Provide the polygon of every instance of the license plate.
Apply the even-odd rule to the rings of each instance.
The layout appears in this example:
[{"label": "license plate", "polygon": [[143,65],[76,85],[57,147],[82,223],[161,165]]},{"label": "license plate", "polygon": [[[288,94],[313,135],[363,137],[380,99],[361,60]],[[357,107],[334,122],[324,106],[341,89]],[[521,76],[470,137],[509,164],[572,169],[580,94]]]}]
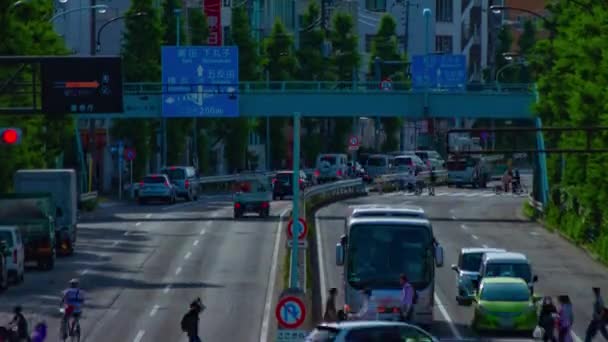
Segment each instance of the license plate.
[{"label": "license plate", "polygon": [[500,321],[501,326],[504,327],[509,327],[513,326],[513,319],[511,318],[501,318]]}]

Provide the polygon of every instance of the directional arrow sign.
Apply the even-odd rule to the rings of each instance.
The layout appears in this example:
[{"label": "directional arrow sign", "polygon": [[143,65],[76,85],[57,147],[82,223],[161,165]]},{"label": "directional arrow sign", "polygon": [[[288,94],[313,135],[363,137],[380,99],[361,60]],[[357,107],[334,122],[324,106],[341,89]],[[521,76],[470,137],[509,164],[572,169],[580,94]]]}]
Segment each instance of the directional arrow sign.
[{"label": "directional arrow sign", "polygon": [[100,84],[96,81],[84,82],[71,82],[69,81],[65,83],[65,87],[68,88],[91,88],[95,89],[99,87]]}]

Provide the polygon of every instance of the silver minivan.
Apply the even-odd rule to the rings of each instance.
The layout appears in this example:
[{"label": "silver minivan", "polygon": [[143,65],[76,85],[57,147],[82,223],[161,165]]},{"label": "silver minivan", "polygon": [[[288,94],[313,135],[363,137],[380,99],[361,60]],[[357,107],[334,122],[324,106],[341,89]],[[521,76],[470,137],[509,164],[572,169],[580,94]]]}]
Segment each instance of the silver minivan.
[{"label": "silver minivan", "polygon": [[515,277],[523,279],[528,285],[533,292],[533,285],[538,281],[538,276],[533,275],[530,262],[524,254],[512,252],[497,252],[493,253],[485,253],[482,259],[479,274],[479,282],[476,283],[477,287],[483,278],[492,277]]},{"label": "silver minivan", "polygon": [[166,174],[171,182],[175,187],[177,196],[182,197],[188,201],[197,200],[199,195],[199,180],[195,168],[190,166],[171,166],[162,169],[160,173]]},{"label": "silver minivan", "polygon": [[23,281],[24,278],[25,250],[20,231],[17,226],[0,226],[0,243],[4,242],[7,248],[6,261],[8,272],[8,277],[15,283]]}]

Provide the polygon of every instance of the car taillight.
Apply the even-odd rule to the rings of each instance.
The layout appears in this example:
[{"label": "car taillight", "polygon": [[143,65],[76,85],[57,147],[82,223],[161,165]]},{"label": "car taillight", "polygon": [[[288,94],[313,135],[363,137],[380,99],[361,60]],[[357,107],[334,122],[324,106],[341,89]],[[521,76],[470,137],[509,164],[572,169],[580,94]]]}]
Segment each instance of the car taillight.
[{"label": "car taillight", "polygon": [[236,208],[234,209],[239,209],[241,207],[240,203],[235,203],[234,207]]},{"label": "car taillight", "polygon": [[303,184],[303,180],[301,179],[299,179],[299,184]]},{"label": "car taillight", "polygon": [[318,177],[320,176],[320,171],[319,170],[315,170],[314,173],[315,176]]},{"label": "car taillight", "polygon": [[144,182],[142,181],[140,181],[139,184],[140,187],[143,187],[144,186]]},{"label": "car taillight", "polygon": [[189,188],[190,184],[189,180],[185,180],[185,187],[186,189]]},{"label": "car taillight", "polygon": [[265,208],[264,209],[269,207],[269,206],[268,202],[263,202],[261,206],[263,207],[261,208]]},{"label": "car taillight", "polygon": [[342,170],[337,170],[336,174],[338,175],[336,176],[342,176]]},{"label": "car taillight", "polygon": [[165,181],[164,184],[168,189],[170,186],[169,182],[167,181]]},{"label": "car taillight", "polygon": [[377,308],[377,312],[380,313],[384,313],[386,311],[384,307],[382,306],[378,306]]},{"label": "car taillight", "polygon": [[278,179],[274,178],[272,180],[272,184],[275,184],[277,180]]},{"label": "car taillight", "polygon": [[350,306],[348,304],[344,304],[344,311],[345,313],[349,313],[350,311]]},{"label": "car taillight", "polygon": [[16,247],[13,251],[13,263],[16,264],[18,263],[18,257],[17,259],[18,253],[17,255],[17,251]]}]

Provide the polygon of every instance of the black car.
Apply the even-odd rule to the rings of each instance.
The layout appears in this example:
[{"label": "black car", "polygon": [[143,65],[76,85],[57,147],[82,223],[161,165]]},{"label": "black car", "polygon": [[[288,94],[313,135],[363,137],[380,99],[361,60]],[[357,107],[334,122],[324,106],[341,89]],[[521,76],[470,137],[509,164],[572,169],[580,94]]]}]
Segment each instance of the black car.
[{"label": "black car", "polygon": [[[293,188],[292,184],[293,176],[293,171],[278,171],[272,181],[273,187],[273,200],[276,200],[278,198],[282,200],[285,196],[293,196]],[[307,186],[307,178],[304,172],[300,171],[299,185],[302,192]]]}]

